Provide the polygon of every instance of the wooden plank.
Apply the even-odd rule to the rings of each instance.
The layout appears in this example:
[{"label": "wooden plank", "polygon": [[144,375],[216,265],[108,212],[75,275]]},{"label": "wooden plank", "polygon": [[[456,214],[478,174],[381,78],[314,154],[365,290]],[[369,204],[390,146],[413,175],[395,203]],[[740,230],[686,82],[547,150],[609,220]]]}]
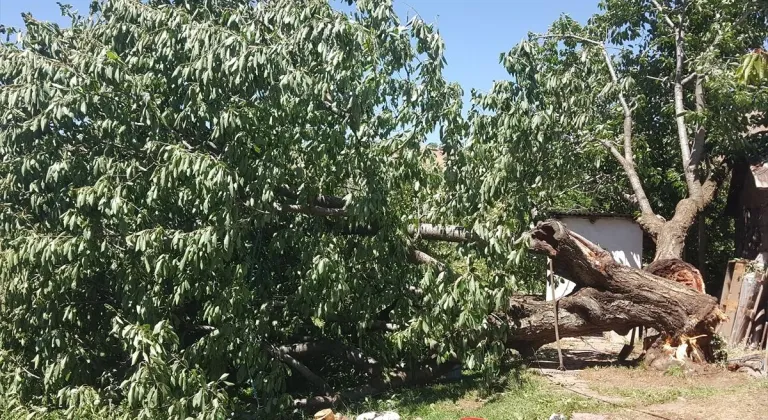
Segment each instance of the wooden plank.
[{"label": "wooden plank", "polygon": [[733,271],[734,269],[735,261],[729,261],[727,265],[726,272],[721,293],[721,296],[719,302],[722,305],[724,305],[729,293],[731,284]]},{"label": "wooden plank", "polygon": [[728,294],[726,298],[721,304],[724,312],[726,316],[726,320],[722,323],[718,331],[723,337],[730,337],[732,332],[742,286],[742,279],[746,266],[746,262],[743,260],[736,260],[735,259],[731,276],[731,280]]},{"label": "wooden plank", "polygon": [[761,280],[755,272],[747,273],[742,276],[742,285],[738,307],[736,313],[730,338],[731,345],[742,345],[747,337],[749,331],[747,327],[751,327],[751,321],[754,315],[751,311],[754,309],[757,296],[760,291]]},{"label": "wooden plank", "polygon": [[[747,315],[748,317],[747,321],[748,321],[745,333],[745,341],[747,345],[755,344],[759,338],[762,338],[762,323],[764,312],[762,309],[763,303],[763,298],[765,287],[763,276],[759,276],[757,283],[758,290],[752,307]],[[753,331],[753,326],[759,326],[759,331]]]},{"label": "wooden plank", "polygon": [[752,311],[752,318],[747,330],[747,344],[751,347],[761,348],[763,334],[764,322],[766,318],[766,307],[768,292],[768,274],[764,274],[761,278],[760,285],[760,290]]}]

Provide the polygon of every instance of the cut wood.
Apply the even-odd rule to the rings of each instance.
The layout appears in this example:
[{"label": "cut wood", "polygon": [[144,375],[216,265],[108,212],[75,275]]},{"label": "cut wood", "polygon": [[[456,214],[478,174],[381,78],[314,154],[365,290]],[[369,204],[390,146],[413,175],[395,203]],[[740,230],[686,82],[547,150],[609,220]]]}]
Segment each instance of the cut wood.
[{"label": "cut wood", "polygon": [[725,314],[725,320],[717,331],[729,339],[732,331],[741,291],[743,276],[746,269],[746,260],[734,260],[730,269],[728,294],[721,299],[720,303]]}]

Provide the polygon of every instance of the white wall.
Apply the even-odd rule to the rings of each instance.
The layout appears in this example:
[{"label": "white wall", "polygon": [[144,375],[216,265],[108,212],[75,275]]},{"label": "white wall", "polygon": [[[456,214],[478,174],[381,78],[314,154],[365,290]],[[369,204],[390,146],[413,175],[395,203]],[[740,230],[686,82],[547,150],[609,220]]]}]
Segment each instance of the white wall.
[{"label": "white wall", "polygon": [[[592,221],[587,217],[579,216],[564,216],[559,219],[571,230],[581,235],[592,242],[609,251],[617,262],[636,268],[642,268],[642,256],[643,234],[639,225],[631,219],[613,217],[597,218]],[[556,294],[558,298],[565,296],[573,290],[576,284],[555,276],[559,283],[556,288]],[[547,290],[546,297],[548,301],[552,299],[551,285],[547,283]]]}]

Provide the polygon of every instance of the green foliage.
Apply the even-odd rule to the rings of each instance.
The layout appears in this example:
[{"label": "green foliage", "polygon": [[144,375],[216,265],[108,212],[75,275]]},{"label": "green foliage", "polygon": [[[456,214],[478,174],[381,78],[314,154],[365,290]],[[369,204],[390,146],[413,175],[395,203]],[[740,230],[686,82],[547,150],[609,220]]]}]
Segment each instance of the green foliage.
[{"label": "green foliage", "polygon": [[[223,418],[235,414],[275,415],[293,405],[289,393],[310,391],[272,351],[275,345],[288,344],[303,336],[329,339],[359,347],[388,367],[420,360],[426,346],[437,343],[441,357],[462,357],[467,336],[483,328],[486,312],[504,299],[506,275],[487,280],[474,273],[448,281],[432,269],[407,264],[406,255],[412,244],[404,229],[430,210],[439,176],[425,167],[421,141],[438,125],[448,128],[460,119],[461,90],[442,79],[444,45],[434,29],[417,18],[402,25],[388,1],[358,1],[354,12],[343,14],[324,1],[159,1],[112,0],[94,4],[87,18],[62,8],[73,20],[68,30],[27,16],[20,41],[0,47],[0,196],[0,284],[1,400],[14,413],[60,410],[73,419],[103,415],[107,410],[126,418]],[[344,196],[347,219],[341,222],[283,210],[306,205],[319,193]],[[405,327],[390,336],[367,331],[381,310],[395,301],[390,321]],[[375,237],[342,235],[342,228],[362,222],[383,228]],[[471,365],[482,363],[483,346],[469,356]],[[407,293],[410,285],[424,290],[421,302]]]},{"label": "green foliage", "polygon": [[[583,25],[564,15],[544,34],[533,34],[499,58],[510,74],[509,80],[496,82],[488,95],[475,95],[473,108],[469,115],[470,141],[457,171],[464,177],[462,195],[473,200],[461,203],[462,208],[477,212],[477,217],[497,221],[507,217],[526,224],[535,217],[529,209],[545,215],[553,209],[573,208],[638,214],[625,171],[605,145],[612,145],[623,157],[625,111],[620,97],[625,99],[632,116],[631,137],[633,165],[655,213],[670,220],[678,202],[688,195],[681,156],[675,112],[673,83],[676,69],[675,35],[663,16],[668,13],[675,22],[684,19],[683,43],[685,51],[682,78],[688,77],[683,99],[686,130],[691,140],[699,127],[706,127],[705,154],[730,163],[752,154],[761,141],[745,138],[748,113],[765,108],[768,91],[741,84],[733,76],[739,56],[748,49],[764,43],[768,34],[765,4],[757,1],[738,2],[726,0],[700,1],[683,8],[682,2],[660,2],[666,10],[662,15],[651,1],[608,0],[601,2],[602,11]],[[713,207],[706,226],[722,235],[710,242],[716,251],[707,265],[716,284],[731,245],[727,220]],[[706,107],[696,112],[694,75],[701,75]],[[706,160],[698,170],[705,174],[718,164]],[[715,207],[724,207],[724,194]],[[695,252],[686,256],[697,264]],[[525,201],[527,206],[510,205]]]},{"label": "green foliage", "polygon": [[761,49],[757,49],[744,55],[743,59],[736,72],[737,79],[744,84],[760,84],[766,79],[766,75],[768,72],[768,52]]},{"label": "green foliage", "polygon": [[[615,141],[623,123],[617,93],[628,96],[635,113],[634,142],[638,171],[659,213],[668,215],[685,192],[676,155],[669,84],[674,44],[649,3],[612,0],[585,27],[563,16],[544,38],[534,35],[500,58],[512,79],[496,83],[488,95],[474,94],[468,121],[461,114],[461,88],[443,79],[444,45],[435,28],[418,19],[400,23],[389,0],[359,0],[348,14],[324,0],[110,0],[94,2],[87,17],[62,6],[72,25],[66,29],[27,16],[18,41],[0,45],[0,411],[14,417],[71,418],[274,418],[293,408],[293,398],[321,392],[286,362],[279,346],[322,338],[378,359],[385,373],[421,365],[427,355],[463,362],[491,384],[506,356],[502,334],[489,326],[488,314],[506,306],[513,291],[540,291],[544,265],[537,258],[524,258],[525,229],[552,209],[567,207],[620,211],[634,208],[622,198],[628,184],[618,165],[598,143]],[[689,121],[708,124],[712,155],[733,156],[750,152],[740,134],[745,114],[766,104],[767,92],[734,79],[735,58],[766,39],[765,11],[731,0],[696,2],[686,36],[690,68],[705,75],[708,111],[688,114]],[[348,362],[316,356],[302,361],[335,388],[381,379],[364,369],[350,370]],[[466,225],[481,241],[464,245],[429,244],[407,231],[424,221]],[[421,144],[436,129],[446,160],[444,170],[428,162],[433,152]],[[410,264],[407,258],[415,247],[434,256],[449,268]],[[573,36],[610,43],[609,59],[621,76],[613,81],[602,50]],[[319,194],[343,197],[335,208],[316,207]],[[381,322],[399,326],[395,333],[374,330]]]}]

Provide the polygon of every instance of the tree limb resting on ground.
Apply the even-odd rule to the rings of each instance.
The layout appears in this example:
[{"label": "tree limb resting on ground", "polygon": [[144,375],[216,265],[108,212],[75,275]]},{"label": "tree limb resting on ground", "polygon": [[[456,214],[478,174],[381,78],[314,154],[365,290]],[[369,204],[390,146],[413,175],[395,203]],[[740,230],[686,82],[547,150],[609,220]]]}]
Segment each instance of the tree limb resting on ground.
[{"label": "tree limb resting on ground", "polygon": [[[609,253],[570,231],[561,222],[551,220],[540,224],[530,232],[531,240],[530,248],[532,252],[543,254],[552,259],[555,273],[568,279],[576,284],[576,292],[559,300],[559,331],[561,337],[577,337],[607,331],[616,331],[623,335],[636,326],[650,327],[676,337],[690,333],[702,325],[718,320],[717,302],[712,297],[670,280],[617,263]],[[508,345],[525,353],[555,340],[554,313],[550,303],[531,297],[516,297],[511,300],[509,309],[502,314],[496,314],[488,319],[509,332]]]}]

